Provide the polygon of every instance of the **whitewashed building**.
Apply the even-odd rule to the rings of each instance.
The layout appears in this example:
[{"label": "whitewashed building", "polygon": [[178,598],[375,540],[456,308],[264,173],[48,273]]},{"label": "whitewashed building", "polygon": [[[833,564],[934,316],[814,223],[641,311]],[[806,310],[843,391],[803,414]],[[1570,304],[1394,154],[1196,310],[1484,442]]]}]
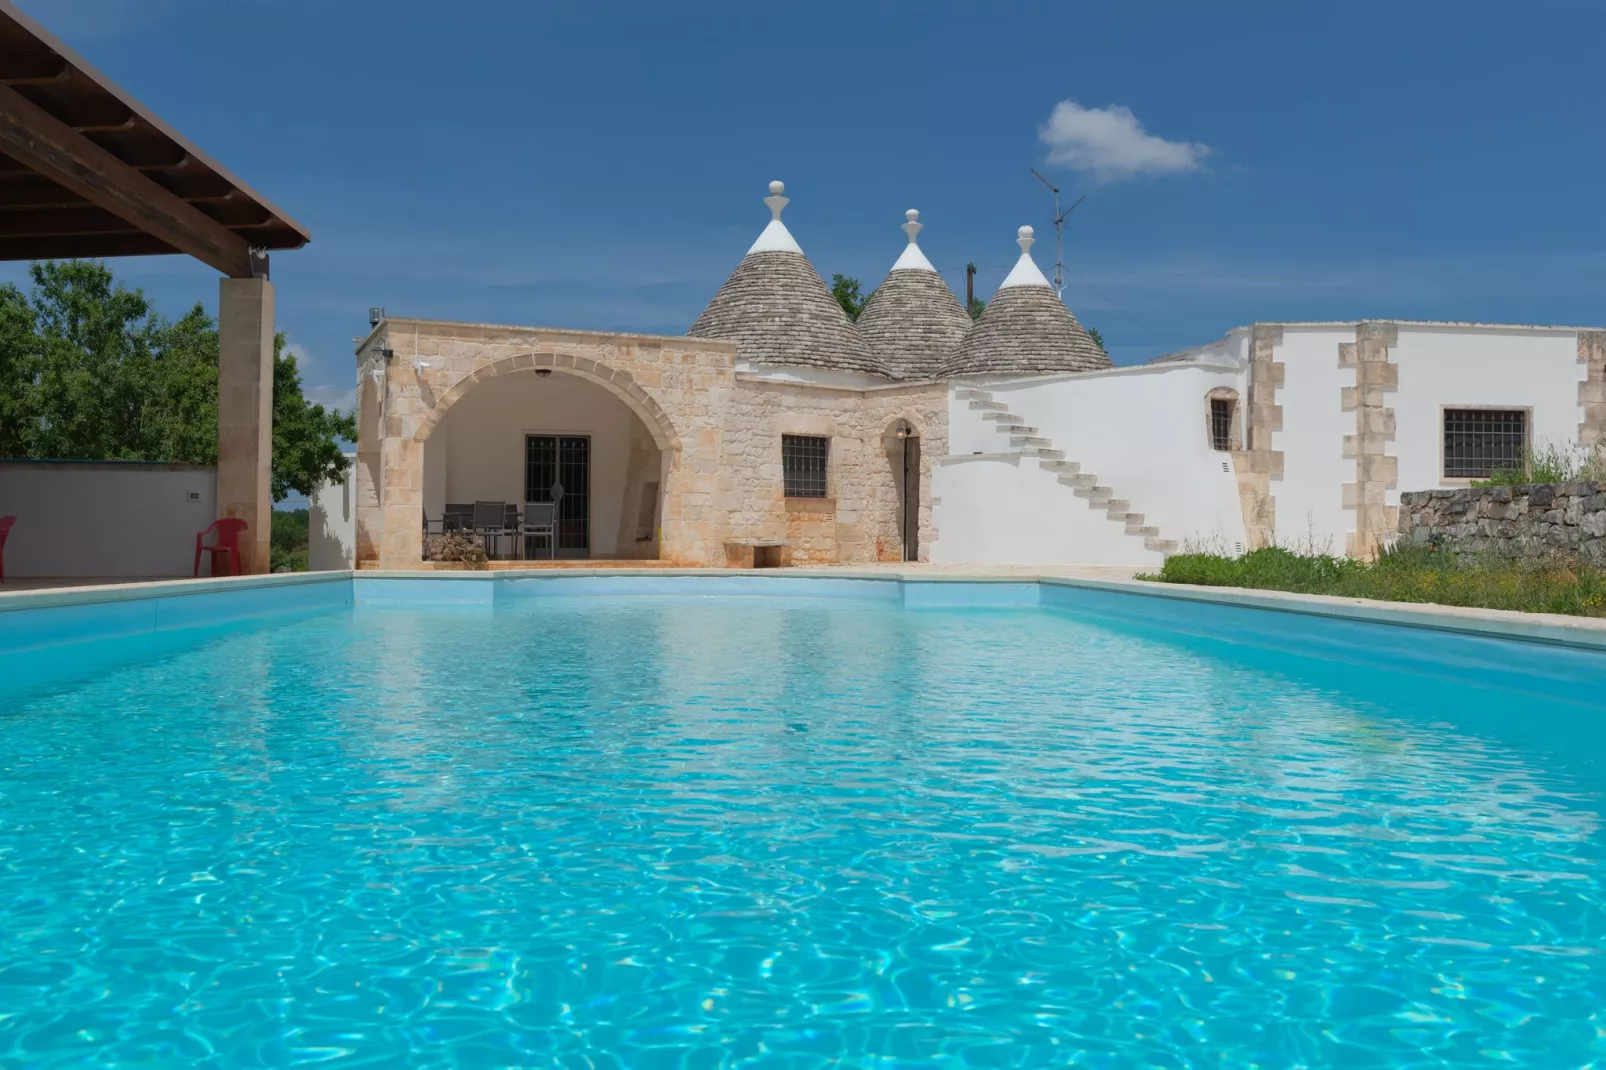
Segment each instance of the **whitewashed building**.
[{"label": "whitewashed building", "polygon": [[[1236,552],[1272,543],[1367,556],[1397,530],[1400,491],[1460,486],[1520,460],[1528,448],[1606,442],[1606,331],[1585,328],[1395,321],[1251,324],[1213,343],[1134,367],[1114,367],[1033,263],[1031,227],[1018,230],[1019,260],[974,324],[920,248],[918,212],[907,212],[904,247],[856,323],[845,317],[782,219],[782,185],[771,183],[769,223],[686,336],[647,336],[385,317],[358,346],[359,442],[354,483],[358,565],[417,566],[425,528],[454,500],[541,501],[561,468],[576,516],[558,544],[567,557],[621,557],[706,565],[741,559],[736,547],[786,543],[797,560],[1154,566],[1187,545]],[[568,448],[578,460],[554,462],[547,454]]]}]

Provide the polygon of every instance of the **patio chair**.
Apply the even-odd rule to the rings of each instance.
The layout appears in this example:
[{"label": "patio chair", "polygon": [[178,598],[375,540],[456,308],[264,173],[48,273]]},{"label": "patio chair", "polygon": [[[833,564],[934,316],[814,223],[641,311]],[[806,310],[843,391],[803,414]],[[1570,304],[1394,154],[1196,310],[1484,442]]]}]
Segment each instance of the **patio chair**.
[{"label": "patio chair", "polygon": [[521,556],[528,557],[528,543],[530,539],[544,537],[547,541],[550,559],[555,559],[555,526],[558,502],[525,502],[523,522],[520,532],[519,548]]},{"label": "patio chair", "polygon": [[506,503],[502,501],[475,501],[472,518],[473,533],[481,538],[485,546],[488,556],[494,557],[496,542],[499,536],[509,533],[505,530]]},{"label": "patio chair", "polygon": [[467,531],[472,528],[474,508],[472,504],[463,503],[445,504],[442,520],[442,533]]},{"label": "patio chair", "polygon": [[[219,575],[217,558],[220,553],[228,556],[234,576],[242,573],[241,552],[239,542],[241,536],[249,526],[246,520],[239,518],[221,518],[197,535],[194,562],[194,576],[198,579],[202,553],[211,554],[210,572],[214,576]],[[209,535],[214,539],[209,546],[205,541]]]},{"label": "patio chair", "polygon": [[0,582],[4,582],[4,548],[6,540],[17,519],[13,514],[0,518]]}]

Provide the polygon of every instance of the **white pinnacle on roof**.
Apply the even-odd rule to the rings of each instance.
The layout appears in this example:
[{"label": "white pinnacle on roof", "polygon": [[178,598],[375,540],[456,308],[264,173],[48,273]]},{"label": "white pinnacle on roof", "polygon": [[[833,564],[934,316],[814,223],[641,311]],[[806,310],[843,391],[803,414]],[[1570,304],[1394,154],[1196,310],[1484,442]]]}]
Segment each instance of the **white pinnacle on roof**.
[{"label": "white pinnacle on roof", "polygon": [[1034,242],[1033,228],[1029,226],[1021,226],[1018,231],[1017,243],[1021,250],[1021,256],[1010,273],[1000,285],[999,289],[1022,286],[1038,286],[1051,288],[1050,284],[1035,263],[1030,254],[1030,249]]},{"label": "white pinnacle on roof", "polygon": [[782,251],[802,254],[802,250],[790,232],[781,221],[781,213],[790,200],[784,196],[784,182],[772,181],[769,186],[771,196],[764,198],[764,203],[771,209],[772,219],[750,248],[747,253]]},{"label": "white pinnacle on roof", "polygon": [[910,269],[936,271],[917,244],[917,236],[923,226],[918,222],[919,210],[910,209],[906,213],[906,223],[900,226],[908,237],[908,243],[905,249],[893,266],[892,271]]}]

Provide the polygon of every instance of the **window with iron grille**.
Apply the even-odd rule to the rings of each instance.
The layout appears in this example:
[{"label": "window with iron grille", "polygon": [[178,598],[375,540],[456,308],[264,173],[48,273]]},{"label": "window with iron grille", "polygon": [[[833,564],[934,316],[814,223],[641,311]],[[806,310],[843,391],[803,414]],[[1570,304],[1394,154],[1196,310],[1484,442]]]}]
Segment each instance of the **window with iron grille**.
[{"label": "window with iron grille", "polygon": [[823,498],[827,496],[827,468],[829,439],[824,437],[793,435],[782,435],[782,455],[785,496],[790,497]]},{"label": "window with iron grille", "polygon": [[1212,398],[1210,402],[1210,425],[1212,448],[1218,451],[1229,451],[1231,447],[1234,403],[1229,399]]},{"label": "window with iron grille", "polygon": [[1526,412],[1522,410],[1446,409],[1443,414],[1444,428],[1444,477],[1449,478],[1487,478],[1497,469],[1521,468],[1524,464],[1527,439]]}]

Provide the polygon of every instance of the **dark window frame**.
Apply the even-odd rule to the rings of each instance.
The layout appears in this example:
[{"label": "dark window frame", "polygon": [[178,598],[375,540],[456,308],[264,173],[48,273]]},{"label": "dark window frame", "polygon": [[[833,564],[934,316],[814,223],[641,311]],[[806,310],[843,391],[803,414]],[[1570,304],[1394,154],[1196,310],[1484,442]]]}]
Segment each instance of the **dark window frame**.
[{"label": "dark window frame", "polygon": [[830,437],[809,435],[782,434],[781,446],[784,493],[786,497],[820,499],[828,497],[829,447]]},{"label": "dark window frame", "polygon": [[1209,398],[1211,447],[1216,451],[1228,452],[1232,450],[1233,427],[1236,405],[1232,398]]},{"label": "dark window frame", "polygon": [[1531,428],[1530,411],[1524,408],[1468,407],[1445,406],[1441,411],[1442,453],[1441,473],[1445,480],[1470,480],[1487,479],[1498,469],[1523,467],[1526,462],[1529,432]]}]

